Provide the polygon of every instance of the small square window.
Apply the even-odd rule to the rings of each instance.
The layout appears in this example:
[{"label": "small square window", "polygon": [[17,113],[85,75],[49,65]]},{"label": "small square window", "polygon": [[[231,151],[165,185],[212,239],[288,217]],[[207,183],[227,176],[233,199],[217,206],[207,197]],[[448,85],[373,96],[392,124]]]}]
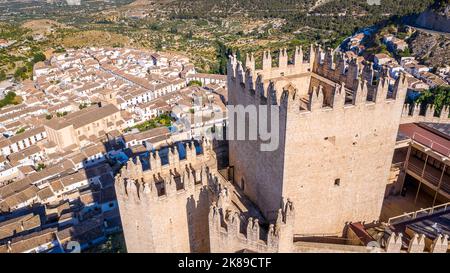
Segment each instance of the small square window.
[{"label": "small square window", "polygon": [[334,184],[336,186],[340,186],[340,178],[336,178],[338,179],[335,179]]}]

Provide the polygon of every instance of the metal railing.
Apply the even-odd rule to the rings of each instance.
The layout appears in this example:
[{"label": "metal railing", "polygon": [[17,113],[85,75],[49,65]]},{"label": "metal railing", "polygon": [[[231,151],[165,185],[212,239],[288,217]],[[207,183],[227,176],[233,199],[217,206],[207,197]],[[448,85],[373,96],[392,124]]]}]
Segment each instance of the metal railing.
[{"label": "metal railing", "polygon": [[450,207],[450,202],[446,203],[427,208],[418,210],[413,212],[406,213],[401,215],[389,218],[387,223],[390,224],[397,224],[406,221],[415,219],[419,217],[426,216],[430,215],[434,213],[447,211]]},{"label": "metal railing", "polygon": [[[442,170],[438,169],[435,167],[428,164],[424,167],[424,162],[420,161],[418,160],[420,159],[414,160],[414,161],[410,159],[407,169],[426,181],[437,187],[439,184],[441,179],[441,175],[443,175],[442,180],[441,186],[445,185],[446,183],[444,182],[448,175],[444,173],[445,174],[438,174],[437,172],[443,173],[442,172]],[[435,172],[434,174],[432,173]]]}]

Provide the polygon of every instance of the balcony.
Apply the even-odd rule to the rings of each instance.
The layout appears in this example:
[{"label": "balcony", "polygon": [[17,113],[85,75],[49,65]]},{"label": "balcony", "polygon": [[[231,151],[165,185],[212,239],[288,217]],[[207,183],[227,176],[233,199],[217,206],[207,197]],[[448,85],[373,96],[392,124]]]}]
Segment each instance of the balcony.
[{"label": "balcony", "polygon": [[428,182],[432,188],[436,190],[439,184],[442,175],[442,180],[440,187],[442,190],[448,194],[450,194],[450,175],[447,173],[442,174],[442,170],[428,164],[426,165],[424,171],[424,166],[425,162],[424,161],[413,156],[411,156],[408,165],[407,169],[411,174],[417,178],[421,178],[425,181],[422,182]]}]

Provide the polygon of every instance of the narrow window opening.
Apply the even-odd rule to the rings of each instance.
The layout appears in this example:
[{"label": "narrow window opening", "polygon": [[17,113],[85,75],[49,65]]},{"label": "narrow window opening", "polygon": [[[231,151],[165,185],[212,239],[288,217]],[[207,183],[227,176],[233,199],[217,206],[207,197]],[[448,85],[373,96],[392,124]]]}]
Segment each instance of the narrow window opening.
[{"label": "narrow window opening", "polygon": [[338,179],[335,179],[334,184],[336,186],[340,186],[340,178],[336,178]]}]

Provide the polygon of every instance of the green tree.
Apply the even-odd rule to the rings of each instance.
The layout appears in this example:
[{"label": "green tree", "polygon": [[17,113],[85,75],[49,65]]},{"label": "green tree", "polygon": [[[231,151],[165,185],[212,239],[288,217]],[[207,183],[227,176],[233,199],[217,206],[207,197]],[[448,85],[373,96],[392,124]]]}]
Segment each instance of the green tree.
[{"label": "green tree", "polygon": [[406,50],[400,51],[399,50],[398,54],[400,58],[405,57],[410,57],[411,55],[410,49],[408,48],[404,49]]},{"label": "green tree", "polygon": [[[0,101],[0,108],[1,108],[7,105],[14,104],[14,105],[20,103],[20,100],[17,99],[17,97],[15,93],[13,92],[8,92],[5,97],[1,100]],[[20,97],[18,98],[20,99]]]},{"label": "green tree", "polygon": [[439,86],[425,91],[417,98],[416,103],[418,103],[425,107],[429,104],[433,104],[435,108],[435,114],[439,116],[444,106],[448,107],[449,105],[450,107],[450,86]]},{"label": "green tree", "polygon": [[38,52],[33,55],[32,63],[36,63],[39,62],[44,61],[46,60],[46,56],[41,52]]},{"label": "green tree", "polygon": [[0,81],[2,81],[6,80],[7,76],[6,78],[6,74],[5,71],[1,70],[0,71]]},{"label": "green tree", "polygon": [[57,117],[61,117],[66,115],[69,113],[66,111],[62,112],[57,112]]},{"label": "green tree", "polygon": [[46,165],[44,163],[40,163],[34,168],[36,168],[36,172],[37,170],[38,172],[46,168]]},{"label": "green tree", "polygon": [[25,128],[21,127],[23,128],[18,129],[16,132],[16,134],[20,134],[24,132],[25,132]]},{"label": "green tree", "polygon": [[197,80],[193,80],[189,82],[188,85],[189,86],[202,86],[202,82]]},{"label": "green tree", "polygon": [[27,67],[20,67],[18,68],[17,68],[14,74],[14,79],[18,81],[23,80],[28,78],[27,71],[28,73],[28,71]]}]

